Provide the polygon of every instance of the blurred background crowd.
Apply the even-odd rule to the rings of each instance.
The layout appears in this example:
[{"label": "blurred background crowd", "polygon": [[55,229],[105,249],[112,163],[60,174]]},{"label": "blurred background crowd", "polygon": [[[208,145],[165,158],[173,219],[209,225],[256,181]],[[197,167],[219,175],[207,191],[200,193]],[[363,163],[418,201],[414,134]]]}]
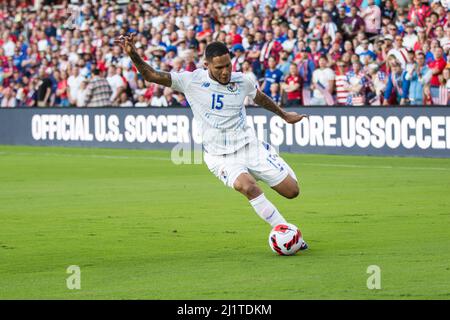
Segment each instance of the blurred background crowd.
[{"label": "blurred background crowd", "polygon": [[136,48],[148,63],[156,69],[166,71],[192,71],[203,66],[203,55],[206,45],[212,41],[223,41],[232,53],[232,71],[243,72],[257,80],[262,91],[284,106],[305,105],[447,105],[450,86],[450,0],[386,0],[234,0],[228,1],[196,0],[146,1],[80,0],[76,1],[38,0],[12,0],[0,2],[0,107],[74,106],[82,107],[116,106],[125,107],[147,107],[188,106],[183,95],[170,89],[145,82],[120,47],[114,44],[114,39],[121,34],[136,33]]}]

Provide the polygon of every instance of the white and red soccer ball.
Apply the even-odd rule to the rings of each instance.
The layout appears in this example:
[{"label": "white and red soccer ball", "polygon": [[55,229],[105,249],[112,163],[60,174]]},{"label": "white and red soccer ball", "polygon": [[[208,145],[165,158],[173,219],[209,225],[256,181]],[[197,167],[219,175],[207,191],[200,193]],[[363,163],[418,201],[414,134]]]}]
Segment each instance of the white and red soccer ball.
[{"label": "white and red soccer ball", "polygon": [[280,255],[293,255],[297,253],[300,249],[303,242],[302,235],[299,229],[293,224],[286,223],[276,225],[271,231],[269,235],[269,245],[273,251]]}]

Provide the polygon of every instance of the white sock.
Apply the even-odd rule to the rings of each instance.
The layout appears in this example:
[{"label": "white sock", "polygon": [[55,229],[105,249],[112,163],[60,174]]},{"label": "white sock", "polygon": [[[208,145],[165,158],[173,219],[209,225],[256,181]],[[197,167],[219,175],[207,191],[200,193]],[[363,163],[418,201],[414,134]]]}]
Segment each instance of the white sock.
[{"label": "white sock", "polygon": [[271,202],[267,199],[264,194],[264,193],[254,199],[250,200],[250,203],[256,212],[262,219],[268,223],[274,228],[277,224],[287,223],[285,219]]}]

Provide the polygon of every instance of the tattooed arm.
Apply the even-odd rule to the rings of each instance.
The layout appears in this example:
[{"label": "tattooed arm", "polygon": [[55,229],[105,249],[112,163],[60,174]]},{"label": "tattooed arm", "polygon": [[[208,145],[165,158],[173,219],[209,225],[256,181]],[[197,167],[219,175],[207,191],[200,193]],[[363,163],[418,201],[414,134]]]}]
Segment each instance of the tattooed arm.
[{"label": "tattooed arm", "polygon": [[276,114],[288,123],[292,124],[301,121],[303,118],[307,118],[307,115],[300,115],[295,112],[288,112],[284,110],[279,106],[269,97],[264,93],[258,89],[255,97],[254,102],[258,105]]},{"label": "tattooed arm", "polygon": [[134,45],[134,38],[135,34],[130,34],[132,35],[120,36],[115,42],[121,46],[124,51],[128,54],[136,67],[146,81],[159,84],[167,87],[171,87],[172,83],[171,77],[170,73],[158,71],[154,69],[142,59],[142,58],[138,53]]}]

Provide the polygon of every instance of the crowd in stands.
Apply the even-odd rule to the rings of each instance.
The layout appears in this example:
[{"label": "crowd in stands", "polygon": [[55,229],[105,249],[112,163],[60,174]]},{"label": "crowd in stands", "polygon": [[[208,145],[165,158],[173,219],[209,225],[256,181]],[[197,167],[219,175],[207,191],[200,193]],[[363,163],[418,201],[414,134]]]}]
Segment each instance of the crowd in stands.
[{"label": "crowd in stands", "polygon": [[258,81],[261,90],[282,106],[311,105],[359,106],[364,105],[447,105],[450,86],[450,0],[386,0],[226,0],[114,1],[110,0],[44,1],[39,6],[27,0],[0,1],[0,107],[74,106],[79,107],[117,106],[122,107],[142,107],[189,106],[182,93],[144,81],[132,64],[130,59],[114,41],[120,34],[136,33],[138,53],[155,69],[166,71],[192,71],[203,66],[203,55],[206,45],[212,41],[223,41],[232,53],[232,70],[247,74]]}]

